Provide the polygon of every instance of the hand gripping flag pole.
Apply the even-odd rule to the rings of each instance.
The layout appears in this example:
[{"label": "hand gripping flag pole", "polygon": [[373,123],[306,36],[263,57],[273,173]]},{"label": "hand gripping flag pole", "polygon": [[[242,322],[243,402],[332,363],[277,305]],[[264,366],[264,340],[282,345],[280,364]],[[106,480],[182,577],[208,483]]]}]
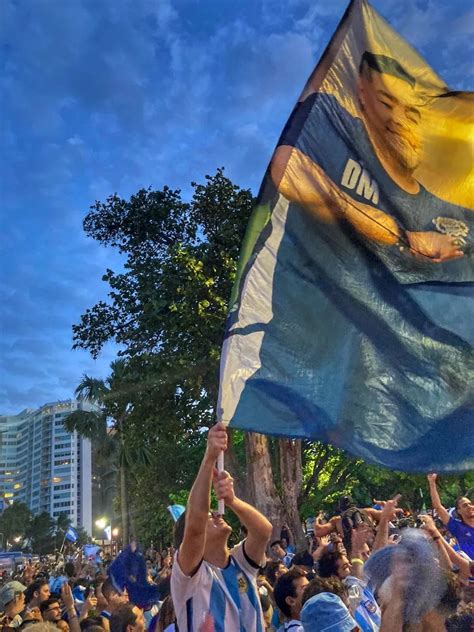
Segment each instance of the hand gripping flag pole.
[{"label": "hand gripping flag pole", "polygon": [[[222,450],[218,457],[217,462],[217,469],[219,473],[224,471],[224,453]],[[224,500],[218,500],[218,513],[223,516],[225,512],[225,505]],[[218,423],[222,423],[227,430],[228,422],[221,419],[216,422]]]}]

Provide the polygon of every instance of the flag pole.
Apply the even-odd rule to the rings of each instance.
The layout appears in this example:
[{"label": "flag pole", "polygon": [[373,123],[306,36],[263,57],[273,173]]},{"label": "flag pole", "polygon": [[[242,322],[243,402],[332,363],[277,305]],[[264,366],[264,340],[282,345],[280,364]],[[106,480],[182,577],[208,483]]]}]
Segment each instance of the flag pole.
[{"label": "flag pole", "polygon": [[65,544],[66,538],[67,530],[66,530],[60,550],[60,555],[63,555],[63,549]]},{"label": "flag pole", "polygon": [[[224,453],[225,452],[221,451],[218,457],[217,462],[217,468],[219,473],[223,471],[224,471]],[[224,500],[218,500],[218,511],[220,515],[224,515],[225,511],[225,505]]]}]

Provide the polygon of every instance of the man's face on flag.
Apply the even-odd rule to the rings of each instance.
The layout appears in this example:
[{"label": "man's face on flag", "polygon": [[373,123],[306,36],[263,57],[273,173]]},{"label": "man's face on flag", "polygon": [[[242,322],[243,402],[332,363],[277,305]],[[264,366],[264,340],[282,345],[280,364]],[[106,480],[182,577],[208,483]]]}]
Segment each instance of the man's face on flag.
[{"label": "man's face on flag", "polygon": [[421,143],[419,126],[421,117],[417,104],[415,89],[405,80],[391,74],[380,72],[363,64],[359,80],[359,96],[363,111],[364,120],[370,136],[375,145],[375,149],[389,159],[396,161],[400,166],[411,174],[420,163]]}]

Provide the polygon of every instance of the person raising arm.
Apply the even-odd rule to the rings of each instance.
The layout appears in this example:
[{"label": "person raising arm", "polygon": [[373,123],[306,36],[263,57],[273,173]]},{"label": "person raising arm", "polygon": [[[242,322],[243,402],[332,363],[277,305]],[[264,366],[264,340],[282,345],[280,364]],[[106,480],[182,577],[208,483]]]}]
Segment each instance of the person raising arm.
[{"label": "person raising arm", "polygon": [[[268,520],[253,507],[235,496],[232,476],[225,472],[216,473],[215,463],[221,451],[227,449],[227,434],[224,425],[219,422],[209,430],[206,452],[191,491],[186,509],[175,525],[175,542],[177,550],[171,574],[171,592],[180,632],[200,629],[207,615],[211,615],[217,629],[250,631],[256,629],[264,629],[263,616],[257,589],[256,578],[260,566],[264,561],[264,553],[273,528]],[[218,501],[223,499],[227,507],[233,511],[247,530],[248,535],[245,540],[229,551],[228,542],[232,529],[219,512],[210,512],[210,493],[213,482]]]},{"label": "person raising arm", "polygon": [[441,502],[436,483],[437,477],[437,473],[432,473],[427,475],[432,503],[432,504],[438,515],[445,526],[456,539],[461,550],[472,560],[474,560],[474,506],[470,499],[464,496],[458,497],[455,502],[455,509],[458,517],[451,516]]}]

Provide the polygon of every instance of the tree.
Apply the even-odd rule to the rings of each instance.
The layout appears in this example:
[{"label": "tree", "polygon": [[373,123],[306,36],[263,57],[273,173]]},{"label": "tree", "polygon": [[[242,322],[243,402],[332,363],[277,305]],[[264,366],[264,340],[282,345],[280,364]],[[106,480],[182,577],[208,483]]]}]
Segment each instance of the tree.
[{"label": "tree", "polygon": [[143,445],[133,445],[125,440],[127,424],[133,410],[132,385],[126,362],[122,359],[111,363],[111,375],[104,381],[85,375],[75,391],[76,397],[94,405],[96,410],[76,410],[64,419],[64,425],[68,431],[77,433],[94,441],[95,449],[101,463],[114,461],[119,479],[122,537],[125,544],[129,542],[130,514],[128,496],[128,480],[133,469],[139,464],[148,462],[147,452]]},{"label": "tree", "polygon": [[31,539],[31,548],[35,553],[44,554],[51,553],[55,547],[55,520],[46,512],[42,512],[32,518],[26,530],[26,536]]},{"label": "tree", "polygon": [[[102,279],[109,285],[108,299],[90,307],[73,327],[74,348],[86,349],[96,358],[106,343],[113,341],[119,345],[119,355],[126,363],[128,380],[127,421],[121,433],[124,444],[134,450],[146,448],[153,457],[153,466],[135,466],[136,480],[130,482],[131,511],[149,537],[162,531],[154,516],[165,516],[171,496],[189,490],[203,449],[202,430],[215,422],[220,352],[225,326],[228,302],[236,275],[238,257],[246,226],[255,200],[250,191],[233,184],[220,169],[203,184],[193,183],[193,195],[189,202],[183,201],[180,191],[141,189],[127,201],[113,194],[104,202],[96,202],[85,217],[84,228],[87,235],[107,247],[115,247],[125,260],[122,272],[107,269]],[[342,492],[352,492],[365,464],[328,445],[266,437],[257,434],[232,431],[231,446],[226,456],[226,466],[235,476],[239,495],[254,502],[272,521],[277,537],[283,522],[288,524],[298,545],[305,544],[299,516],[314,515],[319,508],[331,509]],[[369,503],[370,479],[365,477],[359,497]],[[390,477],[380,474],[378,479],[384,492],[390,487]],[[395,484],[387,495],[397,492]],[[375,485],[372,494],[379,494]]]},{"label": "tree", "polygon": [[15,538],[24,538],[33,515],[27,505],[21,502],[15,502],[6,508],[0,516],[0,531],[3,535],[3,539],[4,547],[7,548],[8,544],[13,545]]}]

